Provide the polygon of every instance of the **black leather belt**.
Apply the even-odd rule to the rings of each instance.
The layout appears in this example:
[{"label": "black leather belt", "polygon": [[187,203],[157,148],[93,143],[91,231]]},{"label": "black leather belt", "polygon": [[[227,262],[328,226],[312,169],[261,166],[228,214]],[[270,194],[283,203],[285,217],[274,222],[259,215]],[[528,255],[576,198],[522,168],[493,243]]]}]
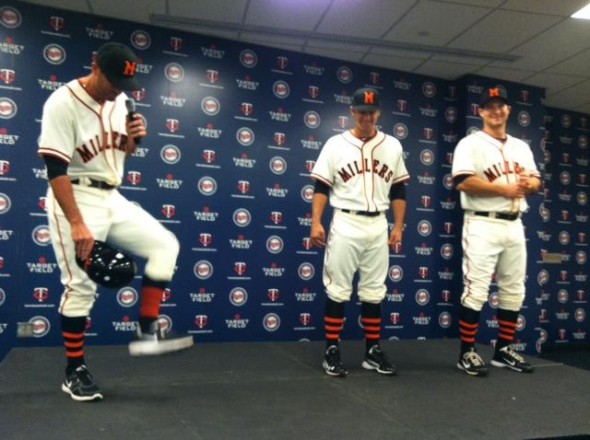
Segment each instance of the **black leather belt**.
[{"label": "black leather belt", "polygon": [[[111,190],[116,188],[116,186],[115,185],[111,185],[105,182],[97,180],[92,179],[88,179],[89,183],[83,186],[86,186],[91,187],[99,189]],[[78,179],[74,179],[70,181],[73,184],[81,184],[80,180]]]},{"label": "black leather belt", "polygon": [[521,214],[519,213],[508,213],[490,212],[480,211],[476,211],[472,213],[475,215],[505,220],[512,221],[513,221],[520,218]]},{"label": "black leather belt", "polygon": [[380,215],[382,213],[379,211],[357,211],[345,209],[341,209],[342,212],[347,213],[354,215],[357,215],[371,217],[376,217]]}]

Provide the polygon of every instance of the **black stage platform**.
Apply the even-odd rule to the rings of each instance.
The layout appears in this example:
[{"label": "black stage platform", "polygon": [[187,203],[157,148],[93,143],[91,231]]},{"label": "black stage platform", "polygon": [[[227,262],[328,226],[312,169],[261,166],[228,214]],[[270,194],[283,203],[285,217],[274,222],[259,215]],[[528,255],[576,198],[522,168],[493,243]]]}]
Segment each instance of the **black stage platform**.
[{"label": "black stage platform", "polygon": [[[60,390],[64,361],[62,348],[14,349],[0,365],[0,440],[134,439],[149,440],[197,439],[202,440],[241,439],[305,440],[326,439],[532,439],[590,433],[590,371],[535,358],[529,360],[538,367],[533,375],[523,375],[491,367],[488,378],[469,377],[456,369],[457,340],[385,342],[384,347],[400,368],[398,377],[384,377],[361,369],[363,342],[344,341],[344,360],[351,373],[347,379],[329,378],[320,368],[324,343],[236,343],[199,345],[187,352],[169,357],[141,359],[129,357],[125,346],[87,348],[87,361],[106,398],[98,403],[75,403]],[[480,353],[489,359],[490,347],[480,347]]]}]

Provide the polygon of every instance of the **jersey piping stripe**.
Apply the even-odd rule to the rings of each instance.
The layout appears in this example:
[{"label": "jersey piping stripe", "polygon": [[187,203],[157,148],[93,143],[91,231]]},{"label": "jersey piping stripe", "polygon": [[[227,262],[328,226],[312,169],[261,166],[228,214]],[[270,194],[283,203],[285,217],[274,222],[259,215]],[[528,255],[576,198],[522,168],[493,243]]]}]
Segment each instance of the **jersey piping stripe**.
[{"label": "jersey piping stripe", "polygon": [[[385,136],[383,136],[383,137],[376,145],[371,148],[370,157],[370,166],[372,170],[373,171],[373,165],[374,161],[373,157],[374,151],[382,145],[385,140]],[[372,184],[372,191],[371,198],[375,207],[375,211],[378,211],[378,207],[376,202],[375,201],[375,173],[371,172]],[[363,146],[371,141],[372,139],[366,142]]]},{"label": "jersey piping stripe", "polygon": [[47,147],[42,147],[38,149],[38,154],[42,156],[52,156],[64,161],[69,164],[71,160],[71,158],[64,154],[64,153],[54,149]]},{"label": "jersey piping stripe", "polygon": [[467,268],[466,272],[464,276],[465,283],[465,287],[467,291],[465,297],[461,299],[461,304],[465,306],[465,300],[472,294],[471,283],[469,277],[471,270],[471,263],[469,258],[469,254],[467,251],[468,246],[468,242],[467,237],[469,233],[470,219],[466,217],[465,222],[465,233],[462,241],[464,260],[465,258],[465,264]]},{"label": "jersey piping stripe", "polygon": [[100,117],[99,113],[86,103],[82,98],[78,96],[74,90],[68,85],[66,85],[72,95],[86,107],[98,117],[100,118]]},{"label": "jersey piping stripe", "polygon": [[112,144],[111,149],[112,157],[114,165],[114,170],[117,177],[119,174],[115,153],[116,147],[113,137],[113,126],[112,117],[115,107],[115,106],[114,102],[109,113],[108,118],[109,123],[110,127],[110,140]]},{"label": "jersey piping stripe", "polygon": [[393,180],[392,181],[392,185],[395,184],[407,181],[410,179],[410,175],[408,174],[406,174]]},{"label": "jersey piping stripe", "polygon": [[474,171],[468,170],[459,170],[451,174],[453,178],[460,176],[466,175],[467,176],[472,176],[476,174]]},{"label": "jersey piping stripe", "polygon": [[[510,212],[520,212],[520,203],[521,203],[519,198],[512,198],[511,203],[511,207]],[[502,157],[503,163],[505,164],[510,161],[508,161],[504,151],[505,146],[509,143],[508,141],[504,143],[503,142],[500,148],[500,152]],[[510,184],[509,174],[505,174],[506,184]]]},{"label": "jersey piping stripe", "polygon": [[68,260],[67,253],[65,247],[60,224],[59,219],[55,212],[57,202],[54,195],[53,202],[54,207],[53,209],[54,215],[54,219],[56,223],[59,238],[59,242],[69,278],[69,280],[64,284],[66,289],[64,293],[64,300],[57,312],[62,313],[69,298],[69,294],[72,290],[69,285],[73,278],[72,272]]},{"label": "jersey piping stripe", "polygon": [[[369,199],[367,195],[366,181],[365,176],[366,178],[366,173],[363,173],[362,177],[363,185],[363,191],[366,201],[366,211],[370,211],[370,203]],[[365,160],[363,148],[360,149],[361,157],[361,167],[364,167]]]},{"label": "jersey piping stripe", "polygon": [[[101,108],[99,117],[100,121],[101,128],[102,134],[102,139],[103,149],[102,151],[105,162],[109,167],[111,170],[116,172],[111,164],[108,159],[107,149],[108,141],[108,136],[103,120],[103,111],[105,108],[104,104]],[[112,149],[113,151],[114,154],[114,145]],[[112,134],[111,132],[111,136],[112,138]]]},{"label": "jersey piping stripe", "polygon": [[315,178],[315,179],[319,180],[327,185],[327,186],[332,187],[334,185],[325,178],[324,177],[314,173],[310,174],[311,178]]},{"label": "jersey piping stripe", "polygon": [[354,137],[350,132],[346,132],[341,135],[344,139],[346,142],[360,150],[362,150],[362,145],[360,146],[358,145],[354,142],[350,140],[346,134],[350,134],[351,137],[356,140],[357,138]]},{"label": "jersey piping stripe", "polygon": [[330,226],[328,238],[326,245],[324,265],[324,272],[329,282],[325,283],[325,287],[326,291],[333,281],[329,270],[328,263],[330,255],[330,243],[332,239],[333,234],[330,232],[332,232],[333,222],[333,218],[330,225]]}]

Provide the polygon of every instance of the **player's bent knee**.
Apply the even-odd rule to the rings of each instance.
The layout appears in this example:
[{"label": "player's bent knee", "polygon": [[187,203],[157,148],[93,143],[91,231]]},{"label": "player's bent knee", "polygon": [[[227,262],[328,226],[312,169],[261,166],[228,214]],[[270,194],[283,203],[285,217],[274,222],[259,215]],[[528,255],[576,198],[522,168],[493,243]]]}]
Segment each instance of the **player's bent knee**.
[{"label": "player's bent knee", "polygon": [[170,281],[174,274],[177,260],[180,249],[180,244],[172,232],[167,231],[167,239],[162,241],[162,246],[154,250],[148,258],[145,269],[145,273],[150,279],[161,281]]}]

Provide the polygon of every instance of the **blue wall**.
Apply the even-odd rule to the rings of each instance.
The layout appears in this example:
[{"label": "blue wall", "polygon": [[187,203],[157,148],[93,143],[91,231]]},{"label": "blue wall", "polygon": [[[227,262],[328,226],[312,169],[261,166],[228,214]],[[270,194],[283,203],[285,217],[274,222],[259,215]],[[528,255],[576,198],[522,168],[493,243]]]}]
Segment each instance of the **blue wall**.
[{"label": "blue wall", "polygon": [[[411,177],[408,189],[409,206],[404,246],[391,253],[387,300],[384,304],[384,338],[436,338],[457,336],[454,308],[461,291],[461,215],[457,192],[449,186],[451,151],[468,128],[481,126],[470,112],[481,86],[497,85],[499,81],[471,76],[455,82],[149,26],[7,1],[0,11],[0,125],[0,357],[12,346],[60,345],[57,306],[62,289],[48,237],[43,202],[47,184],[42,162],[36,154],[42,105],[53,89],[65,82],[88,73],[91,52],[108,40],[130,44],[142,60],[138,75],[146,91],[134,97],[148,124],[149,135],[127,165],[123,195],[143,206],[177,235],[182,245],[176,276],[162,306],[163,320],[179,332],[193,332],[197,342],[322,339],[323,290],[321,285],[322,253],[307,247],[311,206],[310,168],[327,138],[352,126],[347,114],[352,91],[367,84],[381,90],[384,106],[380,129],[401,139]],[[87,332],[91,344],[125,343],[132,337],[137,311],[138,278],[128,290],[101,290]],[[529,294],[518,337],[521,349],[532,353],[541,333],[538,321],[540,306],[535,255],[542,246],[538,196],[527,218],[530,258]],[[512,97],[520,96],[513,113],[529,115],[512,119],[511,133],[528,140],[542,163],[543,90],[502,82]],[[362,338],[357,303],[348,305],[345,338]],[[16,339],[16,322],[35,322],[36,338]],[[494,310],[490,307],[480,340],[486,343],[495,338]]]},{"label": "blue wall", "polygon": [[546,192],[543,204],[544,221],[542,227],[538,233],[542,240],[541,247],[543,252],[551,252],[561,254],[562,262],[545,266],[546,272],[542,278],[544,282],[537,299],[540,305],[540,323],[543,330],[541,334],[546,343],[554,346],[587,343],[590,329],[588,298],[588,228],[589,158],[588,143],[590,127],[590,115],[556,109],[548,108],[545,120],[544,154],[543,159],[545,167],[544,176],[546,183]]}]

